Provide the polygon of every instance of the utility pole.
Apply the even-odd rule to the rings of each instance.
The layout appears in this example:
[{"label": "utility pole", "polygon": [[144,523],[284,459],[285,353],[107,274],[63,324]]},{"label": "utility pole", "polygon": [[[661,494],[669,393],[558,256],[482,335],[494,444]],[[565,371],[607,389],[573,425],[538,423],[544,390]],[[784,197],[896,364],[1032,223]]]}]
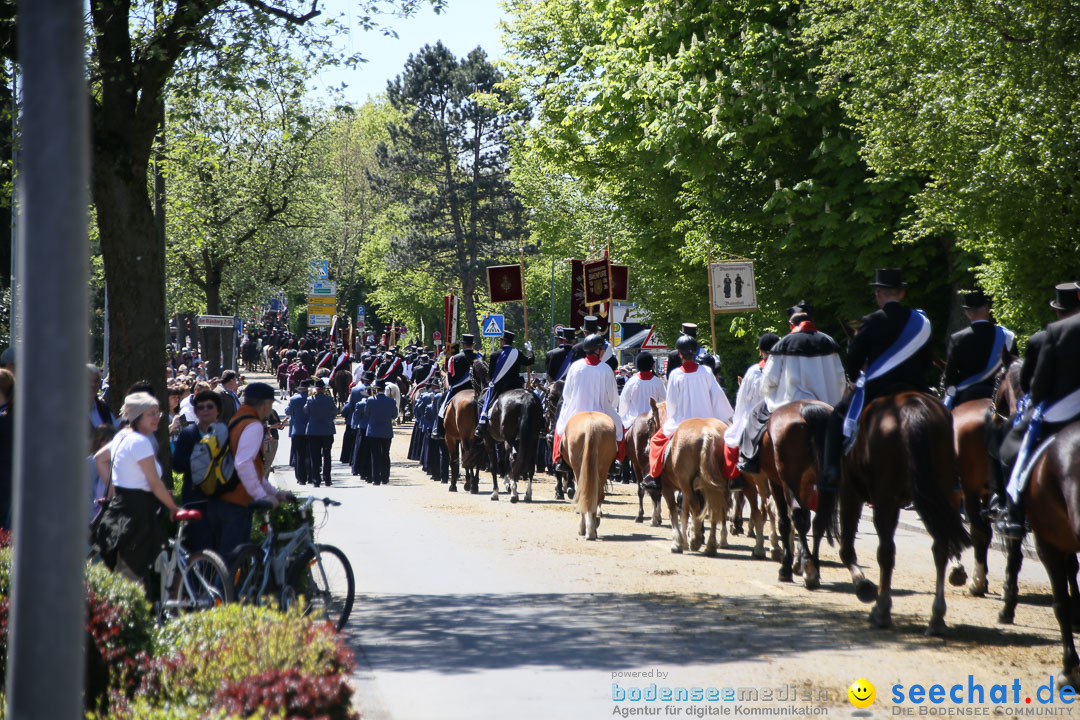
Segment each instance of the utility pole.
[{"label": "utility pole", "polygon": [[80,413],[57,413],[54,408],[87,398],[87,336],[89,131],[82,0],[19,0],[17,32],[23,83],[22,166],[19,181],[18,267],[22,340],[16,344],[16,396],[38,401],[15,403],[14,459],[14,559],[7,687],[7,717],[13,720],[75,719],[83,715],[86,519],[89,507],[85,493],[72,492],[71,479],[84,476],[88,442],[85,416]]}]

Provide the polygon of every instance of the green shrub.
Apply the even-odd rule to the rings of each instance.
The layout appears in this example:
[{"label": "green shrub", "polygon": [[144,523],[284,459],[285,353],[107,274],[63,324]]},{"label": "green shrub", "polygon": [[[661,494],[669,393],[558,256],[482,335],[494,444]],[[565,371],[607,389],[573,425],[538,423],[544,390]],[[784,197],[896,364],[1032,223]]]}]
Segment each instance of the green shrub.
[{"label": "green shrub", "polygon": [[155,631],[153,642],[153,660],[144,677],[139,693],[158,706],[188,704],[208,708],[221,687],[239,684],[269,671],[296,671],[305,676],[327,676],[349,674],[352,664],[351,654],[328,624],[301,615],[297,608],[284,613],[268,608],[230,605],[176,619]]}]

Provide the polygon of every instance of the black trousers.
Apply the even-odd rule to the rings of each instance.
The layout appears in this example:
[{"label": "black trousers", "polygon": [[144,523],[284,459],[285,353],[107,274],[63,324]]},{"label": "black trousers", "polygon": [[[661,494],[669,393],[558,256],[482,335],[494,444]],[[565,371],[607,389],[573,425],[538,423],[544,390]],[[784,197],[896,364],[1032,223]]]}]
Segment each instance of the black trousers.
[{"label": "black trousers", "polygon": [[294,435],[291,439],[292,446],[295,462],[294,467],[295,477],[298,483],[302,484],[307,483],[310,475],[309,448],[309,436],[303,435]]},{"label": "black trousers", "polygon": [[371,455],[372,477],[373,482],[378,483],[385,483],[389,481],[390,461],[390,452],[391,438],[378,438],[370,437],[367,439],[369,446]]},{"label": "black trousers", "polygon": [[333,439],[333,435],[308,435],[310,471],[309,477],[312,483],[324,482],[329,484],[331,477],[331,451]]}]

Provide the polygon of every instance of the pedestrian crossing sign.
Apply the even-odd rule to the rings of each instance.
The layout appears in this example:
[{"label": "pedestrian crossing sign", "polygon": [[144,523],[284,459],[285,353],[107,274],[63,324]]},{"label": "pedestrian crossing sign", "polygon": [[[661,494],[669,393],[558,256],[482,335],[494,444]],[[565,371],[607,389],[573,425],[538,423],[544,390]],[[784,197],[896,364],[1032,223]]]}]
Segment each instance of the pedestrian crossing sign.
[{"label": "pedestrian crossing sign", "polygon": [[486,316],[482,324],[482,337],[501,337],[504,333],[504,317],[502,314]]}]

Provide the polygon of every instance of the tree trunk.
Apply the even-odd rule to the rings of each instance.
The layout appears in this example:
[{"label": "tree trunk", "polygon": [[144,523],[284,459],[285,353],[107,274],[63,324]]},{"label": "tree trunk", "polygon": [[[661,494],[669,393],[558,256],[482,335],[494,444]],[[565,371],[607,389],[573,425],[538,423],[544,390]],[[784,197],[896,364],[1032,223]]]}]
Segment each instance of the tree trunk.
[{"label": "tree trunk", "polygon": [[[220,377],[222,370],[222,331],[216,328],[209,328],[206,334],[205,358],[208,364],[208,377]],[[221,315],[220,274],[215,278],[213,273],[208,273],[206,288],[207,315]]]},{"label": "tree trunk", "polygon": [[474,296],[475,288],[475,278],[467,273],[462,277],[462,299],[464,303],[466,319],[469,330],[479,341],[481,334],[478,322]]}]

